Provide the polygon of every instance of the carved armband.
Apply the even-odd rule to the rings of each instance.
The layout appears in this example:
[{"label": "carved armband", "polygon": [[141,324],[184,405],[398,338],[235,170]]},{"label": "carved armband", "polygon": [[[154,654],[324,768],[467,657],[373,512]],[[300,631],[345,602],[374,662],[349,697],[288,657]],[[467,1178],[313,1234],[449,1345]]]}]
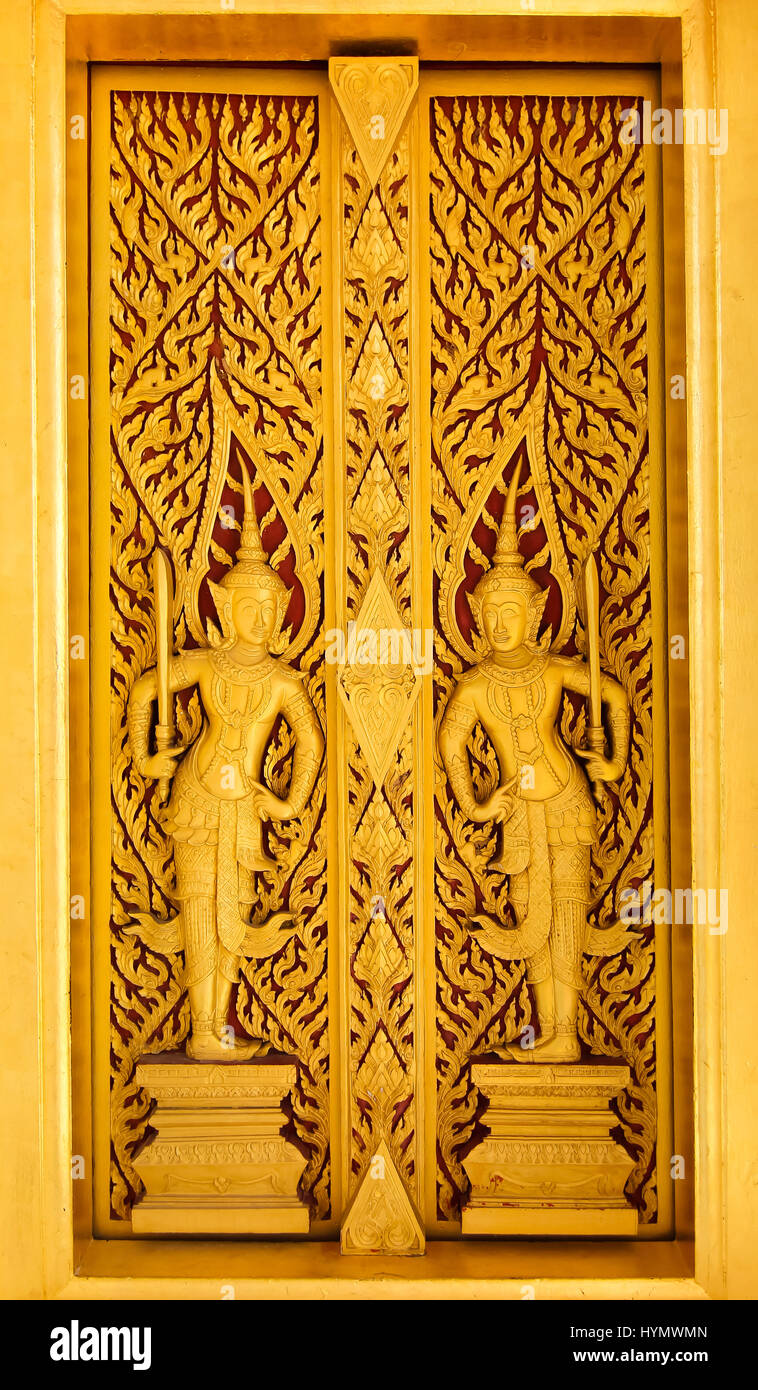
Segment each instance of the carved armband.
[{"label": "carved armband", "polygon": [[472,720],[467,711],[460,710],[454,705],[450,705],[446,713],[443,728],[446,733],[465,741],[472,729]]},{"label": "carved armband", "polygon": [[173,680],[179,688],[185,688],[192,683],[192,676],[188,668],[187,663],[184,658],[185,653],[181,652],[173,655],[171,666],[171,672]]},{"label": "carved armband", "polygon": [[288,800],[292,808],[292,816],[298,816],[302,813],[315,781],[320,759],[311,749],[297,758],[293,770],[289,792]]},{"label": "carved armband", "polygon": [[[301,688],[288,700],[284,713],[296,741],[296,747],[289,793],[287,797],[293,816],[299,816],[302,812],[314,785],[321,759],[323,744],[320,725],[313,706],[305,692]],[[318,749],[313,745],[318,744]]]},{"label": "carved armband", "polygon": [[441,726],[439,742],[450,784],[461,811],[467,818],[473,818],[477,805],[473,789],[466,750],[466,742],[476,721],[470,710],[453,699],[448,706]]},{"label": "carved armband", "polygon": [[144,775],[144,766],[149,754],[149,740],[151,708],[150,703],[139,704],[132,700],[129,704],[127,718],[129,736],[135,767],[140,774]]},{"label": "carved armband", "polygon": [[306,736],[313,731],[316,723],[312,708],[305,698],[301,697],[291,703],[286,712],[288,722],[296,738]]},{"label": "carved armband", "polygon": [[466,759],[460,755],[455,755],[448,761],[447,770],[450,784],[462,813],[469,818],[473,818],[477,805],[471,782],[470,771]]},{"label": "carved armband", "polygon": [[630,715],[628,706],[610,713],[608,719],[611,737],[612,753],[612,760],[614,771],[614,778],[618,779],[622,776],[626,765],[628,754],[630,730]]}]

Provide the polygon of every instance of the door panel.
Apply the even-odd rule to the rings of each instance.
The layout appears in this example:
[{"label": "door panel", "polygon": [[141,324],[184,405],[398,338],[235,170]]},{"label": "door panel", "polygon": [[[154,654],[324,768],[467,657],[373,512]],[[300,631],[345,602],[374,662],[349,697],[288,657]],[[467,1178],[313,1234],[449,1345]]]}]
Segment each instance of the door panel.
[{"label": "door panel", "polygon": [[[540,96],[513,80],[487,85],[487,78],[447,78],[430,101],[432,542],[438,598],[436,611],[435,718],[437,729],[459,676],[487,654],[469,602],[478,582],[492,566],[505,492],[520,461],[519,544],[528,572],[546,595],[539,632],[562,657],[587,657],[586,617],[582,609],[581,567],[592,552],[600,568],[601,663],[627,690],[632,708],[630,757],[623,778],[601,794],[599,840],[592,853],[590,932],[617,922],[622,891],[647,879],[665,882],[666,864],[654,866],[653,775],[653,621],[650,511],[662,507],[660,455],[656,479],[650,470],[647,252],[651,223],[644,148],[619,140],[623,110],[636,106],[635,95],[578,94],[579,86]],[[522,1028],[533,1017],[521,963],[488,952],[481,938],[515,919],[506,902],[519,885],[487,864],[498,856],[496,826],[474,852],[469,826],[437,758],[436,915],[438,948],[439,1188],[441,1211],[455,1216],[469,1185],[460,1162],[487,1118],[470,1077],[470,1058]],[[585,955],[580,1035],[595,1055],[622,1056],[632,1065],[632,1080],[620,1106],[620,1120],[636,1165],[626,1189],[645,1222],[656,1219],[655,942],[651,923],[617,956]],[[498,784],[498,759],[483,727],[478,723],[472,748],[475,786],[481,800]],[[587,700],[569,691],[559,710],[561,736],[570,749],[586,745]],[[576,804],[566,812],[564,838],[569,846]],[[555,845],[548,852],[554,876],[561,853]]]},{"label": "door panel", "polygon": [[[324,532],[322,341],[322,195],[319,84],[271,77],[249,80],[228,94],[184,75],[184,85],[158,90],[97,90],[95,116],[110,172],[106,188],[104,158],[95,169],[94,379],[96,420],[93,527],[96,603],[109,586],[110,655],[105,648],[105,625],[96,626],[95,724],[111,719],[110,817],[102,762],[96,763],[96,862],[103,867],[111,843],[110,902],[111,1211],[124,1220],[142,1186],[131,1162],[149,1123],[149,1102],[133,1078],[138,1056],[180,1047],[190,1026],[179,953],[130,932],[137,912],[168,918],[175,907],[171,840],[163,830],[159,783],[138,773],[127,733],[126,701],[136,679],[156,659],[151,560],[156,545],[171,556],[174,579],[174,643],[188,653],[222,638],[211,586],[222,581],[238,548],[243,510],[241,469],[250,477],[262,545],[290,591],[281,649],[298,670],[324,724]],[[235,1012],[242,1028],[265,1033],[274,1049],[301,1058],[289,1125],[309,1157],[302,1185],[316,1217],[329,1211],[327,942],[325,776],[322,768],[308,807],[295,827],[270,827],[268,849],[277,866],[247,886],[254,924],[285,908],[298,915],[299,936],[281,953],[240,977]],[[265,754],[265,778],[274,791],[290,783],[293,739],[285,720],[278,720]],[[186,689],[176,700],[177,736],[183,744],[197,737],[203,716],[196,689]],[[107,935],[96,932],[100,1082],[108,1053],[103,1051]],[[107,870],[100,881],[99,908],[106,914]],[[198,828],[196,854],[200,873],[204,831]],[[103,340],[106,302],[110,324],[109,346]],[[110,579],[106,547],[110,506]]]}]

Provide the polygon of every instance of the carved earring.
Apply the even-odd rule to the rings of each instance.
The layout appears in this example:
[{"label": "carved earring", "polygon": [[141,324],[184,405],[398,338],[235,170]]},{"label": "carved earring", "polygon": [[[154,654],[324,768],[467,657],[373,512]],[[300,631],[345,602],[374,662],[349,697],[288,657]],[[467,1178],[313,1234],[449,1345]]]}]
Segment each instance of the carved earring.
[{"label": "carved earring", "polygon": [[289,589],[285,594],[277,594],[277,622],[269,646],[269,651],[280,656],[286,650],[289,643],[287,637],[283,635],[282,629],[290,597]]},{"label": "carved earring", "polygon": [[487,651],[492,651],[491,645],[487,640],[483,628],[481,617],[481,602],[471,594],[469,596],[469,606],[475,625],[477,634],[480,641],[486,648]]},{"label": "carved earring", "polygon": [[211,646],[219,646],[223,643],[231,643],[234,637],[232,611],[232,600],[230,592],[221,585],[209,580],[208,586],[211,593],[219,620],[220,629],[210,620],[208,624],[208,638]]},{"label": "carved earring", "polygon": [[538,650],[543,650],[550,640],[550,632],[546,633],[542,641],[538,637],[538,633],[548,596],[547,590],[544,590],[530,602],[531,617],[527,635],[527,644]]}]

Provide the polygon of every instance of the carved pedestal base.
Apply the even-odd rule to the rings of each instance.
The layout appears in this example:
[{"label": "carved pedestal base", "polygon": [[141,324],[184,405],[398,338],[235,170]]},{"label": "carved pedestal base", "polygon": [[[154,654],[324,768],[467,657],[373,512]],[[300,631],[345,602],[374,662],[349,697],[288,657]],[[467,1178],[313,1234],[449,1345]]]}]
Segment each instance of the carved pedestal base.
[{"label": "carved pedestal base", "polygon": [[149,1122],[158,1132],[136,1157],[135,1167],[147,1190],[133,1210],[133,1228],[136,1234],[272,1234],[308,1232],[309,1213],[297,1196],[297,1185],[306,1163],[304,1156],[280,1134],[286,1120],[280,1105],[296,1081],[295,1065],[265,1062],[224,1065],[192,1062],[179,1053],[138,1063],[137,1081],[158,1104]]},{"label": "carved pedestal base", "polygon": [[637,1216],[624,1197],[624,1186],[634,1164],[629,1155],[609,1134],[619,1123],[610,1103],[630,1081],[629,1067],[615,1064],[569,1065],[481,1063],[472,1067],[472,1081],[491,1103],[483,1119],[491,1132],[467,1157],[462,1165],[471,1182],[471,1198],[463,1213],[463,1235],[482,1234],[587,1236],[630,1236],[636,1234]]}]

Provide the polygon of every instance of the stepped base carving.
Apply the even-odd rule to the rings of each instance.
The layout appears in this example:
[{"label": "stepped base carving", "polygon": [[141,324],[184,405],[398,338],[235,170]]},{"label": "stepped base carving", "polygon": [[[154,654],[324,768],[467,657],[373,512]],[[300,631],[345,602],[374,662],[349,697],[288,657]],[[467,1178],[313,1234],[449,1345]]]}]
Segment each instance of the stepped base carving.
[{"label": "stepped base carving", "polygon": [[491,1103],[483,1119],[491,1133],[469,1153],[462,1165],[471,1183],[471,1195],[463,1214],[463,1235],[606,1236],[635,1236],[638,1215],[625,1198],[624,1186],[634,1165],[628,1153],[610,1134],[620,1123],[610,1104],[630,1082],[630,1071],[626,1065],[597,1063],[589,1065],[509,1064],[485,1062],[472,1066],[472,1081]]},{"label": "stepped base carving", "polygon": [[183,1054],[169,1054],[137,1064],[137,1081],[158,1104],[149,1121],[157,1133],[136,1157],[135,1167],[145,1186],[145,1194],[133,1209],[133,1228],[136,1234],[283,1234],[308,1232],[309,1212],[297,1195],[298,1184],[307,1159],[281,1134],[286,1122],[281,1104],[296,1082],[295,1064],[271,1062],[218,1065],[190,1061]]}]

